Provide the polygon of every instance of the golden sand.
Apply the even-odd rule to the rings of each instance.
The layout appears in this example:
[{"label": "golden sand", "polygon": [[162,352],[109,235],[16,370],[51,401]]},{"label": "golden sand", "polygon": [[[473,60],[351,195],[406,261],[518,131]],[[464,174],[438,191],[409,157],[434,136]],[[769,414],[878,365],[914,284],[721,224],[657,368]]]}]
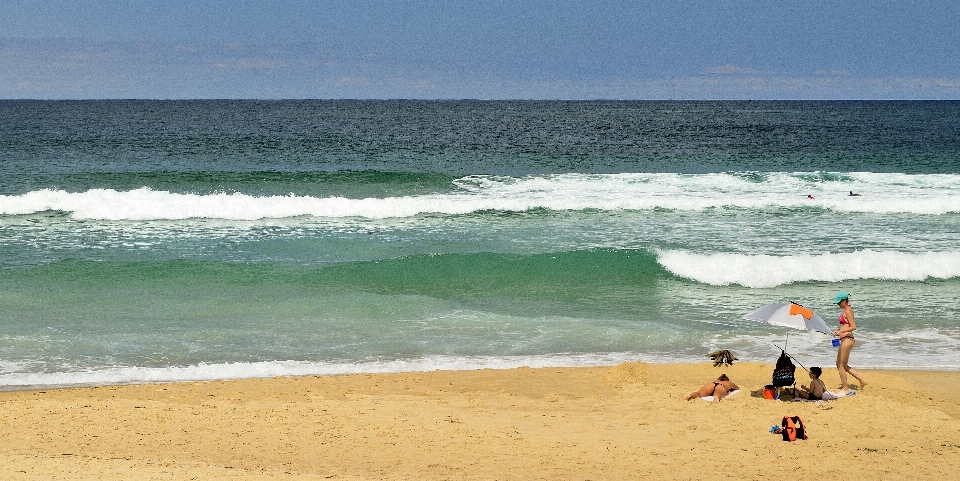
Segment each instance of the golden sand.
[{"label": "golden sand", "polygon": [[[949,479],[960,470],[960,372],[862,371],[870,385],[856,395],[822,403],[763,400],[760,388],[770,380],[772,365],[740,362],[732,366],[627,363],[612,367],[491,370],[306,377],[9,392],[0,392],[0,479],[248,480],[275,479],[394,480],[486,479],[499,480],[749,479]],[[722,402],[680,401],[680,397],[724,372],[744,389]],[[809,440],[788,443],[768,430],[785,415],[800,415],[808,428]],[[840,385],[836,370],[825,369],[823,377],[830,389]]]}]

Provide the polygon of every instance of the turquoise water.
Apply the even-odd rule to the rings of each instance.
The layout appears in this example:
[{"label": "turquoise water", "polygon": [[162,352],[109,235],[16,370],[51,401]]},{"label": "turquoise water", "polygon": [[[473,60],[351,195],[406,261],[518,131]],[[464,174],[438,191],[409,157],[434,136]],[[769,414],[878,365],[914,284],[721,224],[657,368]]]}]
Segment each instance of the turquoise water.
[{"label": "turquoise water", "polygon": [[[773,362],[788,332],[742,319],[742,315],[766,303],[793,300],[812,308],[831,323],[839,311],[829,303],[838,289],[852,292],[859,327],[855,366],[960,369],[960,174],[960,102],[476,102],[334,101],[58,102],[0,101],[0,388],[311,374],[520,366],[601,365],[636,359],[654,362],[702,362],[712,349],[730,349],[742,360]],[[792,331],[787,346],[806,365],[832,365],[835,352],[827,335]]]}]

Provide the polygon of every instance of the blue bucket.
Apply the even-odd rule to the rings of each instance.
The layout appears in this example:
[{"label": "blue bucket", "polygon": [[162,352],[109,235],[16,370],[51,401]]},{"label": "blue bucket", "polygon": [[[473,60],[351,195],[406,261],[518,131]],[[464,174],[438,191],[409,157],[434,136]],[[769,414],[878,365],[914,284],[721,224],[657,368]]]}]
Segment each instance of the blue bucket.
[{"label": "blue bucket", "polygon": [[832,339],[832,346],[835,347],[839,347],[840,345],[840,339],[836,338]]}]

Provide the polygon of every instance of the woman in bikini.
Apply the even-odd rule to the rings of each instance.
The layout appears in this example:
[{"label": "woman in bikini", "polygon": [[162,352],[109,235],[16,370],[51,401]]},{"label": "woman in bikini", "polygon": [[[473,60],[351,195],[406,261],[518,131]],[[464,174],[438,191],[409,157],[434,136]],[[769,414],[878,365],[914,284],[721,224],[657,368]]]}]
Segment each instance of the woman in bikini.
[{"label": "woman in bikini", "polygon": [[715,381],[706,384],[698,391],[691,392],[683,397],[682,400],[689,400],[695,398],[700,398],[710,396],[714,396],[714,401],[719,401],[731,392],[740,388],[728,378],[725,374],[721,374]]},{"label": "woman in bikini", "polygon": [[851,368],[848,364],[850,353],[855,344],[853,333],[857,328],[854,314],[849,302],[849,295],[845,292],[839,292],[835,298],[835,302],[842,310],[839,320],[840,328],[834,331],[834,335],[840,338],[840,344],[837,356],[837,366],[841,380],[841,385],[840,390],[844,392],[849,390],[847,374],[849,373],[859,381],[861,390],[868,384],[859,374],[855,369]]}]

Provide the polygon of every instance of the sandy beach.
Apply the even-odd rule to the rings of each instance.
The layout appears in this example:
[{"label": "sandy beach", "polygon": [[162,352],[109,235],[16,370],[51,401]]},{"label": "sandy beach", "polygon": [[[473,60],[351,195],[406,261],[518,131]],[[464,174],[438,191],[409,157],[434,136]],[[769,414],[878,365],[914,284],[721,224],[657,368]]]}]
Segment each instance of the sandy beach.
[{"label": "sandy beach", "polygon": [[[863,371],[870,385],[855,395],[821,403],[763,400],[760,388],[769,382],[772,365],[740,362],[732,366],[626,363],[611,367],[492,370],[331,376],[0,392],[0,480],[154,479],[339,479],[343,480],[542,479],[620,480],[625,479],[701,479],[720,476],[735,479],[946,479],[960,469],[960,372]],[[680,401],[680,397],[724,372],[744,389],[722,402]],[[768,430],[785,415],[798,415],[805,421],[810,439],[788,443]],[[823,378],[832,390],[840,385],[836,369],[825,369]],[[797,380],[807,381],[801,369]]]}]

